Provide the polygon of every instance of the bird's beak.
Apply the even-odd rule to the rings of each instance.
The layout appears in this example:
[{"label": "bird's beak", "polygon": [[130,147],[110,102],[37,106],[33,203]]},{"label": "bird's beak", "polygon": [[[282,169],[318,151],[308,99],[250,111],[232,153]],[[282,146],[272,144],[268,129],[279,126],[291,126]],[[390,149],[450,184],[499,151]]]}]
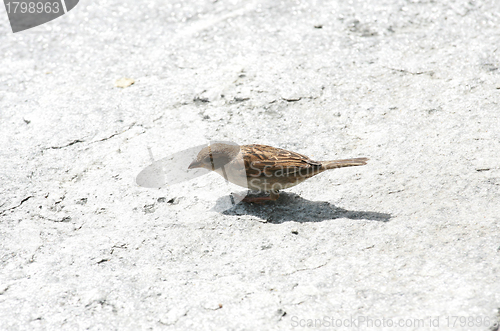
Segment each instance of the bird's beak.
[{"label": "bird's beak", "polygon": [[188,169],[200,168],[202,167],[201,163],[196,160],[194,160],[188,167]]}]

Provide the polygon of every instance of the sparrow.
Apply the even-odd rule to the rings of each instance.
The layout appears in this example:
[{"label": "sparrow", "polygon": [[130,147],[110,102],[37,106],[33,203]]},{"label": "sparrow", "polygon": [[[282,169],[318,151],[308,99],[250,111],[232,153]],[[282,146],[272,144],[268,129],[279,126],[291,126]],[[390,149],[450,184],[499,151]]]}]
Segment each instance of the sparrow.
[{"label": "sparrow", "polygon": [[254,144],[250,145],[241,145],[221,143],[214,143],[202,149],[191,163],[187,169],[204,168],[216,172],[232,183],[254,191],[270,193],[267,197],[245,197],[242,201],[246,202],[259,203],[267,201],[273,201],[278,199],[280,190],[292,187],[326,170],[345,167],[365,165],[369,158],[357,158],[329,161],[315,161],[304,155],[283,149],[265,145]]}]

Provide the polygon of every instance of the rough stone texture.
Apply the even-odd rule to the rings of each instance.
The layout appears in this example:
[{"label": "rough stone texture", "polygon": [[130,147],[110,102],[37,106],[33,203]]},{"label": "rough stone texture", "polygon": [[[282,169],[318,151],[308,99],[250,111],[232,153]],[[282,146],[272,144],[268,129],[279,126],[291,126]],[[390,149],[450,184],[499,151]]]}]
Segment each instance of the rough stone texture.
[{"label": "rough stone texture", "polygon": [[[0,330],[93,330],[122,329],[287,330],[313,322],[316,329],[329,329],[328,322],[343,323],[371,318],[374,326],[361,323],[360,329],[381,329],[377,323],[395,324],[385,329],[422,330],[498,330],[500,302],[500,32],[498,1],[253,1],[82,1],[68,14],[50,23],[13,35],[4,12],[0,14],[0,167]],[[367,166],[329,171],[285,192],[278,202],[262,206],[240,204],[224,212],[217,207],[225,195],[241,189],[228,185],[214,173],[160,189],[147,189],[134,184],[137,174],[154,160],[211,140],[228,140],[240,143],[262,143],[293,150],[320,160],[364,156],[371,158]],[[119,78],[132,78],[136,83],[123,89],[114,86]],[[401,320],[407,326],[395,327]]]}]

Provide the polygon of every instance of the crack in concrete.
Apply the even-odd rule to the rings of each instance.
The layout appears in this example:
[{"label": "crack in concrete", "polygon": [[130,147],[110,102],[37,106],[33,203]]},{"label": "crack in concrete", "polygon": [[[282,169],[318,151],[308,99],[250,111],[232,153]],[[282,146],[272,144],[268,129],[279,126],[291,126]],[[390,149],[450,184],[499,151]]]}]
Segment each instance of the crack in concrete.
[{"label": "crack in concrete", "polygon": [[413,72],[405,69],[401,69],[389,67],[385,67],[384,65],[384,67],[393,71],[399,72],[404,74],[419,75],[428,74],[426,75],[432,76],[436,73],[435,72],[431,70],[429,71],[423,71]]},{"label": "crack in concrete", "polygon": [[[93,144],[99,142],[105,141],[110,139],[116,136],[124,133],[136,126],[136,122],[131,123],[128,127],[121,131],[116,132],[107,137],[94,141],[90,141],[89,144]],[[65,145],[59,146],[52,146],[44,148],[43,149],[43,150],[52,149],[62,149],[68,147],[69,147],[78,143],[82,143],[87,142],[87,140],[83,138],[79,139],[76,139],[69,143]]]},{"label": "crack in concrete", "polygon": [[326,263],[319,265],[315,267],[310,268],[306,268],[298,269],[286,274],[282,274],[285,276],[288,276],[294,274],[298,272],[305,271],[315,270],[327,265],[328,263],[327,261]]},{"label": "crack in concrete", "polygon": [[303,97],[290,98],[286,98],[282,97],[282,100],[284,100],[288,102],[296,102],[302,100]]},{"label": "crack in concrete", "polygon": [[65,145],[59,146],[52,146],[45,149],[60,149],[68,147],[73,145],[79,143],[85,142],[85,140],[77,139]]},{"label": "crack in concrete", "polygon": [[2,295],[6,293],[9,289],[11,286],[12,285],[8,285],[6,286],[2,289],[0,291],[0,295]]},{"label": "crack in concrete", "polygon": [[2,216],[6,213],[11,210],[17,209],[19,207],[25,202],[34,197],[35,196],[29,196],[21,200],[21,201],[18,205],[10,208],[8,208],[2,211],[0,211],[0,216]]},{"label": "crack in concrete", "polygon": [[91,144],[108,140],[118,135],[120,135],[126,132],[131,129],[135,126],[136,126],[136,122],[134,122],[131,124],[125,129],[120,132],[116,132],[105,138],[102,138],[102,139],[90,142],[89,144]]}]

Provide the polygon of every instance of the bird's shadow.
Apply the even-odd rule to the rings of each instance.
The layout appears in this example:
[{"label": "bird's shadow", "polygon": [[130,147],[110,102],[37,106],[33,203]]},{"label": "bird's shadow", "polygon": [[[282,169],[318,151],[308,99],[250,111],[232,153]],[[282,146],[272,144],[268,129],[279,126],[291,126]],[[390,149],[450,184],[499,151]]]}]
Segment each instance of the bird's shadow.
[{"label": "bird's shadow", "polygon": [[355,220],[367,220],[384,222],[388,222],[392,216],[391,214],[368,211],[357,211],[344,209],[324,201],[311,201],[303,198],[296,194],[292,193],[281,192],[278,200],[274,202],[269,202],[266,204],[257,204],[242,202],[235,205],[228,205],[228,196],[222,197],[218,199],[213,209],[225,215],[239,216],[244,215],[252,215],[261,218],[267,222],[279,224],[284,222],[293,221],[301,223],[308,222],[320,222],[326,220],[341,218],[347,218]]}]

